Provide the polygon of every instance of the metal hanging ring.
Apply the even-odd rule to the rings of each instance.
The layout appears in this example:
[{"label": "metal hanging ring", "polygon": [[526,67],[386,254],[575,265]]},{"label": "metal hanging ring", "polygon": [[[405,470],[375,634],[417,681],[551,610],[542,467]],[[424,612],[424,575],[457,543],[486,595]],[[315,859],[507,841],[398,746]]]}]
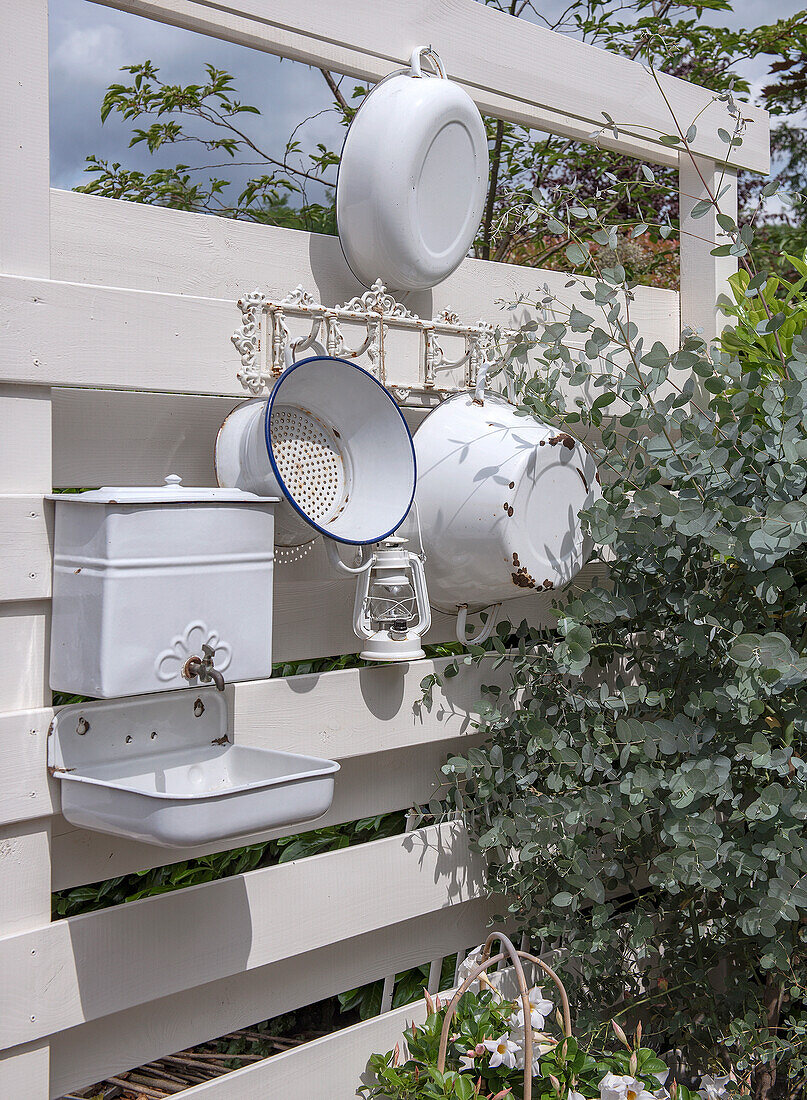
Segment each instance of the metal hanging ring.
[{"label": "metal hanging ring", "polygon": [[[420,78],[426,75],[435,76],[442,79],[447,79],[446,73],[442,61],[437,53],[430,46],[415,48],[411,56],[409,73],[414,78]],[[432,73],[424,74],[422,68],[421,59],[429,62],[433,71]]]}]

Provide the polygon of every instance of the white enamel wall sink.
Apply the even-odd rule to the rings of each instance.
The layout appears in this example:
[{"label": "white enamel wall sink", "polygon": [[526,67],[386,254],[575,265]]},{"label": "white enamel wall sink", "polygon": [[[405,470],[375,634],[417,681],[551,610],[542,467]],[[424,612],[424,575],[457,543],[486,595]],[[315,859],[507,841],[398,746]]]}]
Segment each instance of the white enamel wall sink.
[{"label": "white enamel wall sink", "polygon": [[197,692],[172,692],[84,706],[69,706],[56,713],[49,735],[48,760],[51,775],[61,780],[62,812],[66,819],[77,826],[168,847],[190,847],[313,821],[330,809],[338,762],[273,750],[234,745],[229,736],[226,698],[210,687]]}]

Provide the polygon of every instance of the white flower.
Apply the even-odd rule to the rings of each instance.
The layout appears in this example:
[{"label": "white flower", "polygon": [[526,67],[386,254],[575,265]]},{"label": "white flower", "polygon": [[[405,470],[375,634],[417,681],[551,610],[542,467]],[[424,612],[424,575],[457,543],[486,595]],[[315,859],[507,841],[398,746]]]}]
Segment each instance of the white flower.
[{"label": "white flower", "polygon": [[637,1078],[631,1076],[608,1073],[601,1081],[599,1086],[601,1100],[654,1100],[653,1096]]},{"label": "white flower", "polygon": [[459,1061],[460,1072],[469,1071],[473,1071],[475,1068],[475,1050],[471,1049],[465,1055],[461,1055]]},{"label": "white flower", "polygon": [[518,1045],[510,1039],[506,1033],[496,1039],[485,1039],[483,1045],[490,1053],[489,1068],[495,1068],[501,1065],[508,1069],[514,1069],[516,1062],[516,1056],[518,1049]]},{"label": "white flower", "polygon": [[[538,1075],[540,1068],[540,1059],[552,1050],[557,1044],[557,1040],[542,1031],[533,1030],[532,1034],[533,1046],[532,1071],[534,1076]],[[523,1070],[524,1066],[525,1052],[524,1048],[525,1040],[525,1032],[522,1020],[516,1020],[510,1027],[509,1036],[512,1042],[517,1046],[516,1059],[516,1069]]]},{"label": "white flower", "polygon": [[730,1079],[730,1075],[702,1075],[700,1081],[699,1095],[705,1100],[724,1100],[729,1095],[727,1085]]},{"label": "white flower", "polygon": [[583,1094],[572,1090],[570,1090],[567,1096],[567,1100],[585,1100]]},{"label": "white flower", "polygon": [[[553,1002],[543,996],[542,988],[536,986],[531,989],[528,994],[531,1021],[533,1028],[542,1029],[546,1019],[553,1009]],[[520,999],[516,1001],[516,1018],[520,1026],[524,1028],[524,1009]]]},{"label": "white flower", "polygon": [[[484,944],[482,944],[472,950],[466,958],[460,965],[457,972],[457,985],[461,985],[482,962],[482,957],[484,949]],[[471,992],[478,988],[478,978],[468,987]]]}]

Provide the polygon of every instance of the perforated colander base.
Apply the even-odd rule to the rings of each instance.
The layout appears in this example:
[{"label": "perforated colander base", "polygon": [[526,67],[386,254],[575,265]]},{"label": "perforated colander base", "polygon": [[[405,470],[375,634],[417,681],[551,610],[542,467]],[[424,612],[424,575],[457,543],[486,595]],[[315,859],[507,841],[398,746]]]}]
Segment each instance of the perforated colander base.
[{"label": "perforated colander base", "polygon": [[281,477],[294,500],[305,514],[317,522],[323,522],[332,517],[343,502],[345,494],[345,470],[342,452],[335,438],[317,418],[294,406],[274,405],[271,416],[270,433],[274,458]]}]

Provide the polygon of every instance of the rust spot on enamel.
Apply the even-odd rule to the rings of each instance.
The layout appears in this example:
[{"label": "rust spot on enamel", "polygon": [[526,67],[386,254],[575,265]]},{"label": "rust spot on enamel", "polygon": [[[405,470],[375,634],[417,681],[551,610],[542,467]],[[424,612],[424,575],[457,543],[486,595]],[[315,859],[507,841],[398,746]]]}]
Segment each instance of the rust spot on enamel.
[{"label": "rust spot on enamel", "polygon": [[519,588],[528,588],[532,589],[536,587],[536,583],[534,578],[525,567],[520,565],[517,553],[513,553],[514,564],[518,568],[511,575],[512,582]]},{"label": "rust spot on enamel", "polygon": [[574,449],[575,443],[571,436],[565,433],[562,433],[550,438],[548,442],[554,446],[560,444],[569,449]]}]

